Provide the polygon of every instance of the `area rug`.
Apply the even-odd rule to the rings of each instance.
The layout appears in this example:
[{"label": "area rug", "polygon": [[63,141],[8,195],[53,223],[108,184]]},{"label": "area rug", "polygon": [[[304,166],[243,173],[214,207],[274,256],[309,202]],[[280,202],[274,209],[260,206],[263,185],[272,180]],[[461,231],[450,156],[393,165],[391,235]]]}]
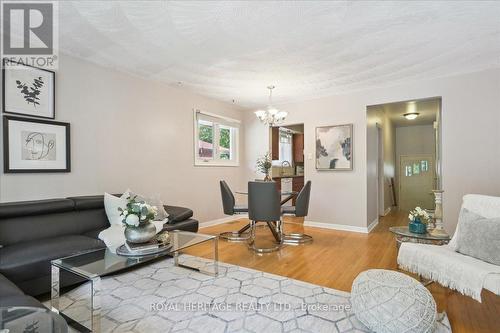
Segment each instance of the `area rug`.
[{"label": "area rug", "polygon": [[[103,332],[135,332],[139,333],[170,332],[264,332],[268,333],[281,332],[311,332],[315,333],[352,332],[370,332],[365,326],[357,320],[351,310],[349,299],[349,293],[233,265],[223,263],[219,264],[220,273],[217,278],[184,268],[174,266],[172,259],[167,259],[121,274],[102,278],[102,312],[101,324]],[[89,285],[82,285],[61,296],[60,303],[64,313],[88,327],[90,323],[89,298]],[[208,268],[212,265],[211,261],[183,254],[180,258],[181,263],[201,268]],[[452,332],[448,319],[444,314],[439,316],[436,333]]]}]

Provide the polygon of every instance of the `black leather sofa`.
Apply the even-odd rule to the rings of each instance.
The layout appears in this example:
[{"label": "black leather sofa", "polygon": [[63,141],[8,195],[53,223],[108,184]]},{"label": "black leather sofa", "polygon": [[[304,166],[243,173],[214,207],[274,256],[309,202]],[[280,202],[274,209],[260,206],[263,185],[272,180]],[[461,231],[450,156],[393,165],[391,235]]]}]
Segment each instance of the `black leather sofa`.
[{"label": "black leather sofa", "polygon": [[[50,291],[50,261],[58,258],[105,247],[104,243],[98,239],[99,232],[109,227],[109,223],[104,208],[104,196],[82,196],[68,198],[32,201],[5,203],[0,204],[0,306],[32,306],[37,304],[41,306],[32,296],[40,295]],[[192,218],[193,212],[187,208],[172,206],[164,206],[169,215],[169,220],[164,226],[164,230],[183,230],[197,232],[198,228],[198,221]],[[74,276],[62,275],[62,286],[66,286],[80,282]]]}]

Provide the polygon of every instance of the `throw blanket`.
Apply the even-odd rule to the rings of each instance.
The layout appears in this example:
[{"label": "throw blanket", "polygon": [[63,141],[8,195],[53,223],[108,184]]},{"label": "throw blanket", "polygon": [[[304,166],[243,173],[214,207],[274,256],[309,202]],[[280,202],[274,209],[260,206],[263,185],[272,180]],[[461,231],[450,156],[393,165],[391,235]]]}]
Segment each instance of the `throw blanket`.
[{"label": "throw blanket", "polygon": [[[110,227],[100,232],[98,236],[106,245],[109,250],[113,253],[116,253],[117,248],[125,243],[125,239],[124,232],[125,226],[121,225],[111,225]],[[167,222],[168,218],[161,221],[155,221],[151,222],[155,225],[156,233],[159,233],[162,229],[164,224]]]},{"label": "throw blanket", "polygon": [[403,269],[439,283],[444,286],[456,290],[465,295],[469,296],[481,303],[481,292],[483,288],[485,280],[488,274],[500,274],[500,266],[493,265],[471,257],[455,252],[453,248],[449,245],[441,246],[420,244],[407,242],[401,244],[398,257],[398,265]]}]

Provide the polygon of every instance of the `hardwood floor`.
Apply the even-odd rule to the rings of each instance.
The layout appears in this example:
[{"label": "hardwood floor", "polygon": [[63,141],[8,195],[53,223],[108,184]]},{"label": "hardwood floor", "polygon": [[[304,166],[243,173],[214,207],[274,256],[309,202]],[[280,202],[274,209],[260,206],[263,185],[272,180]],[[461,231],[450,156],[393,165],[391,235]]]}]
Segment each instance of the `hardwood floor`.
[{"label": "hardwood floor", "polygon": [[[369,234],[365,234],[307,227],[302,226],[301,220],[291,218],[285,219],[285,232],[304,232],[314,237],[313,244],[297,246],[286,245],[279,252],[263,255],[258,255],[250,251],[244,243],[219,242],[219,257],[220,261],[284,276],[344,291],[350,291],[353,280],[361,272],[370,268],[397,269],[396,261],[397,251],[394,238],[387,228],[394,225],[405,225],[407,215],[395,212],[381,219],[379,225]],[[434,283],[428,287],[437,302],[438,311],[447,311],[454,333],[469,332],[500,332],[500,297],[488,291],[483,291],[481,303]],[[248,222],[246,219],[220,225],[203,228],[200,232],[211,234],[217,234],[224,231],[237,230]],[[257,231],[260,246],[272,242],[273,238],[269,230],[263,224]],[[212,249],[208,244],[192,248],[188,253],[210,258]]]}]

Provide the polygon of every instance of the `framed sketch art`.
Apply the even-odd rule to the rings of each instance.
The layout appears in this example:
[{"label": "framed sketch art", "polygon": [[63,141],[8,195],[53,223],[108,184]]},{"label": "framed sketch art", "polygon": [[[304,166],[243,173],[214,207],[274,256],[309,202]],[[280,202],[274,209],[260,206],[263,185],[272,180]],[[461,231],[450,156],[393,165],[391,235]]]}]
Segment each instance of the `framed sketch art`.
[{"label": "framed sketch art", "polygon": [[55,119],[55,72],[26,65],[14,62],[3,58],[2,79],[3,112],[7,113],[44,118]]},{"label": "framed sketch art", "polygon": [[353,124],[347,124],[345,125],[325,126],[316,128],[316,170],[353,170]]},{"label": "framed sketch art", "polygon": [[3,139],[4,149],[4,173],[10,173],[56,172],[70,172],[71,168],[70,163],[70,124],[66,123],[43,120],[4,116],[3,119],[3,125],[4,135]]}]

